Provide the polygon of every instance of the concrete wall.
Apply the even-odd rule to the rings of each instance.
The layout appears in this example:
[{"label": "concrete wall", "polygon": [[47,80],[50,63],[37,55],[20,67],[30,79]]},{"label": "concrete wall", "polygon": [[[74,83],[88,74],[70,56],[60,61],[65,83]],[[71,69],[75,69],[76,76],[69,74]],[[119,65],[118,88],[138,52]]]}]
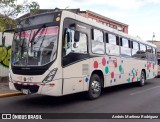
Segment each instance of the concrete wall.
[{"label": "concrete wall", "polygon": [[[5,33],[6,39],[5,43],[5,47],[11,46],[13,38],[13,34],[9,33]],[[4,77],[8,76],[8,67],[7,67],[3,65],[2,64],[1,62],[0,65],[0,77]],[[0,32],[0,44],[2,47],[2,32]],[[0,55],[2,55],[1,53]],[[0,59],[0,61],[1,61],[1,60]]]}]

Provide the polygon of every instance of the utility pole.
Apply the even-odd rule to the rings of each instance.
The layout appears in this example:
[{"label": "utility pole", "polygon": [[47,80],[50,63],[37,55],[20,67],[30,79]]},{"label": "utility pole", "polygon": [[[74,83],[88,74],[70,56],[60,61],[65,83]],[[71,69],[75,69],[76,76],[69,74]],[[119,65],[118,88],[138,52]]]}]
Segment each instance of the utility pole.
[{"label": "utility pole", "polygon": [[155,33],[153,31],[152,41],[152,45],[153,43],[153,38],[155,37]]}]

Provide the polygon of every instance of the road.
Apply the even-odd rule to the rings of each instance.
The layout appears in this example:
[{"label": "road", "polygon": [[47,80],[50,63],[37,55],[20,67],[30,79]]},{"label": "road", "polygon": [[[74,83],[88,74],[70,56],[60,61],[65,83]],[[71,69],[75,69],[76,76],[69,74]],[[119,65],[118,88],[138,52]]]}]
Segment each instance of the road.
[{"label": "road", "polygon": [[160,79],[156,78],[155,79],[149,80],[146,83],[144,87],[138,87],[137,84],[129,84],[117,86],[112,87],[104,89],[102,94],[100,98],[92,101],[87,100],[84,98],[84,94],[82,93],[60,97],[55,97],[39,95],[26,95],[16,96],[5,98],[1,98],[0,101],[0,113],[30,113],[28,112],[37,113],[160,113]]}]

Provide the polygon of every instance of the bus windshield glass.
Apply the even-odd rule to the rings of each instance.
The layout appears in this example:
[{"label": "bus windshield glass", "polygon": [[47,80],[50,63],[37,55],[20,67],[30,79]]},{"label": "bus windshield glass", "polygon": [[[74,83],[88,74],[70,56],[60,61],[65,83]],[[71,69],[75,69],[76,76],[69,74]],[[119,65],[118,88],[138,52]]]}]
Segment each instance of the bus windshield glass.
[{"label": "bus windshield glass", "polygon": [[13,66],[42,66],[51,62],[56,58],[57,45],[58,31],[58,26],[53,26],[51,27],[42,27],[38,29],[23,31],[15,33],[12,45],[12,47],[11,62]]}]

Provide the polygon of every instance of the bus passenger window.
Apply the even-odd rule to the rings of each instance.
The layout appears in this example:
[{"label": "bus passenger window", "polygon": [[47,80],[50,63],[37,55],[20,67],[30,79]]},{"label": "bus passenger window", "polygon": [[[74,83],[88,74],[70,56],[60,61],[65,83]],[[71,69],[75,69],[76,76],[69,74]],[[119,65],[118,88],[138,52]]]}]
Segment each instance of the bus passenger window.
[{"label": "bus passenger window", "polygon": [[81,53],[87,53],[87,35],[83,33],[80,33],[80,38],[76,48],[75,51]]},{"label": "bus passenger window", "polygon": [[153,52],[151,47],[149,46],[147,46],[147,48],[146,52],[152,53]]},{"label": "bus passenger window", "polygon": [[146,59],[146,46],[142,44],[140,44],[140,51],[139,52],[141,60],[142,59]]},{"label": "bus passenger window", "polygon": [[128,39],[122,38],[122,42],[121,51],[121,55],[124,56],[131,56],[131,48],[129,48],[129,43],[130,41]]},{"label": "bus passenger window", "polygon": [[156,60],[156,50],[157,49],[153,48],[153,60]]},{"label": "bus passenger window", "polygon": [[119,38],[116,36],[112,34],[108,34],[105,36],[109,36],[105,38],[108,39],[108,43],[106,43],[106,53],[109,55],[117,55],[118,57],[119,53],[119,45],[118,47],[119,43]]},{"label": "bus passenger window", "polygon": [[140,58],[139,55],[139,46],[138,42],[133,41],[131,42],[132,44],[132,57]]},{"label": "bus passenger window", "polygon": [[95,29],[94,28],[92,35],[93,33],[92,37],[93,35],[92,44],[92,52],[98,54],[104,54],[105,52],[104,44],[103,33],[102,31]]},{"label": "bus passenger window", "polygon": [[151,61],[153,60],[153,51],[151,47],[149,46],[147,46],[147,52],[146,50],[147,54],[147,59]]},{"label": "bus passenger window", "polygon": [[153,49],[153,53],[155,56],[156,52],[156,49],[154,47]]}]

